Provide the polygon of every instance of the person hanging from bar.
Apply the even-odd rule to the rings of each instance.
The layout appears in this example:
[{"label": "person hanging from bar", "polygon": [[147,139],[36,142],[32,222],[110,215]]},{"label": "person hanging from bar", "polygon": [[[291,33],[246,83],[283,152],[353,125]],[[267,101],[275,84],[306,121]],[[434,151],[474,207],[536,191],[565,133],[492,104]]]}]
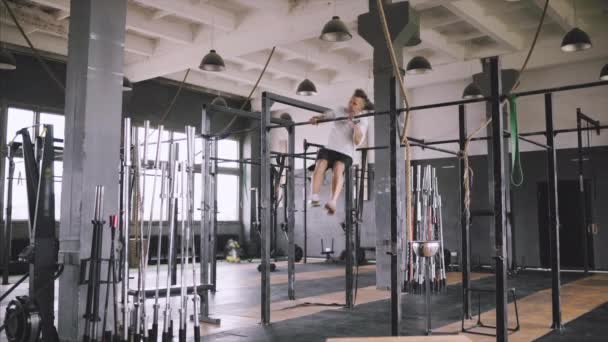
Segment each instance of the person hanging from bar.
[{"label": "person hanging from bar", "polygon": [[341,107],[328,111],[322,115],[315,116],[310,119],[311,124],[316,125],[323,119],[346,117],[347,119],[332,122],[332,128],[329,135],[327,144],[318,151],[313,173],[311,203],[314,208],[320,206],[320,199],[319,194],[327,169],[332,169],[333,173],[330,200],[324,205],[329,215],[333,215],[336,210],[336,203],[343,186],[345,168],[351,166],[355,150],[365,139],[368,127],[368,118],[354,118],[364,111],[373,109],[373,105],[365,92],[361,89],[356,89],[346,107]]}]

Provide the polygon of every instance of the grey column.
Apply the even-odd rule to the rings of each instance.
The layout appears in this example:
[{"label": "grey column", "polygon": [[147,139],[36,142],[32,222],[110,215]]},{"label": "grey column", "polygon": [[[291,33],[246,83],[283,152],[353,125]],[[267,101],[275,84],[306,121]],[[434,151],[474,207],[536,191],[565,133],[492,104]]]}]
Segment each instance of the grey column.
[{"label": "grey column", "polygon": [[[126,0],[72,0],[69,38],[66,97],[65,102],[65,142],[62,192],[59,261],[65,263],[65,269],[59,281],[58,331],[61,341],[80,341],[86,298],[86,286],[78,286],[79,261],[89,256],[91,244],[95,185],[105,186],[104,216],[118,213],[119,158],[121,135],[123,58],[126,12]],[[109,230],[105,230],[102,257],[109,258]],[[101,291],[105,295],[105,286]]]},{"label": "grey column", "polygon": [[[392,213],[387,208],[391,208],[390,179],[390,153],[389,149],[375,150],[375,172],[374,193],[376,237],[376,288],[389,289],[391,282],[391,272],[391,256],[387,253],[391,251],[391,219]],[[369,4],[370,12],[359,16],[358,25],[358,32],[368,43],[374,47],[373,59],[374,71],[374,99],[376,111],[386,111],[391,109],[391,99],[400,104],[403,102],[399,90],[391,97],[391,81],[393,74],[390,58],[376,6],[376,0],[370,0]],[[408,2],[393,3],[387,0],[384,7],[398,61],[403,62],[402,48],[418,37],[419,31],[418,14],[410,7]],[[398,147],[396,157],[397,168],[396,179],[398,190],[399,215],[398,217],[400,232],[404,232],[404,225],[405,221],[402,215],[405,204],[405,158],[402,149]],[[390,135],[390,117],[385,115],[374,117],[374,146],[388,146],[391,139],[400,139]]]}]

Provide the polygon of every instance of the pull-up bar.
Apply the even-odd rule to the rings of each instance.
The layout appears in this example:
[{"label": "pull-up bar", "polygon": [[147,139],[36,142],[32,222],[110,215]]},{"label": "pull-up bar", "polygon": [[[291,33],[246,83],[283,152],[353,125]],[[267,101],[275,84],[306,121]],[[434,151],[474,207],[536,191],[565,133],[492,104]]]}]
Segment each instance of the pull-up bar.
[{"label": "pull-up bar", "polygon": [[[537,95],[589,88],[608,85],[608,81],[593,82],[571,85],[520,92],[511,94],[511,96],[522,97]],[[481,98],[460,100],[424,105],[408,107],[410,112],[438,108],[448,107],[482,102],[491,101],[493,97],[483,97]],[[298,108],[310,110],[315,112],[322,113],[328,110],[323,107],[288,98],[278,95],[270,93],[266,93],[276,102],[291,105]],[[354,117],[354,119],[393,114],[399,114],[407,111],[408,109],[404,108],[400,108],[393,111],[381,111],[365,113]],[[348,120],[348,117],[339,117],[335,118],[318,120],[317,123],[321,123]],[[289,126],[299,126],[312,124],[306,120],[305,122],[298,122],[290,123]],[[268,129],[283,127],[283,125],[268,125]],[[500,97],[505,98],[510,95],[505,94]]]}]

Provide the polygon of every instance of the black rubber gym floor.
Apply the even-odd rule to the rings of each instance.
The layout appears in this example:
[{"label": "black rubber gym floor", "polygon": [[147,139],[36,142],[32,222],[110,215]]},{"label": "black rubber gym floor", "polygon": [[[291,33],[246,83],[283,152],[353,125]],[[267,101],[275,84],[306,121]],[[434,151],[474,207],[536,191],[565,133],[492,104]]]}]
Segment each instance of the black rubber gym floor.
[{"label": "black rubber gym floor", "polygon": [[561,332],[557,331],[553,331],[535,341],[542,342],[586,341],[593,342],[608,341],[608,303],[604,303],[604,304],[589,312],[566,324]]},{"label": "black rubber gym floor", "polygon": [[[208,341],[226,342],[233,341],[288,341],[292,342],[305,341],[325,341],[326,338],[352,336],[363,337],[388,335],[390,329],[389,300],[383,300],[359,305],[351,310],[327,310],[311,315],[274,323],[267,327],[258,326],[236,329],[206,337]],[[448,287],[444,294],[433,296],[432,303],[433,326],[438,327],[459,321],[461,317],[461,292],[459,284]],[[401,326],[401,335],[422,335],[424,331],[424,298],[420,295],[403,295],[403,320]],[[551,275],[547,272],[522,272],[509,280],[509,287],[515,287],[518,299],[551,287]],[[344,287],[344,277],[339,277],[298,283],[299,292],[298,297],[338,291]],[[494,309],[494,294],[482,295],[481,312]],[[471,286],[491,289],[494,285],[494,276],[473,281]],[[581,273],[565,273],[561,275],[563,284],[582,278]],[[374,272],[367,275],[362,275],[361,287],[373,285]],[[280,293],[287,290],[283,285],[272,287],[272,292],[284,298]],[[476,298],[473,302],[473,313],[476,313]],[[514,317],[510,317],[510,322],[514,325]],[[521,315],[519,320],[526,320],[525,316]]]}]

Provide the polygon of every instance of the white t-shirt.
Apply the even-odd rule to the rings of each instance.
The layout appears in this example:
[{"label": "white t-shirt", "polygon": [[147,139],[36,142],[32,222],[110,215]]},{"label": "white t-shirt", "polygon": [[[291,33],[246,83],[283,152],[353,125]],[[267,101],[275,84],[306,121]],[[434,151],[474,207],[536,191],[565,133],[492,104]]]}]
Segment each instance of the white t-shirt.
[{"label": "white t-shirt", "polygon": [[[365,140],[368,127],[368,117],[356,118],[352,121],[348,120],[332,121],[333,126],[330,132],[325,148],[331,150],[350,156],[354,161],[355,149],[361,145]],[[324,118],[333,118],[348,117],[345,107],[339,107],[324,113]],[[354,127],[353,122],[357,124],[362,134],[362,138],[360,144],[356,145],[354,141]]]}]

